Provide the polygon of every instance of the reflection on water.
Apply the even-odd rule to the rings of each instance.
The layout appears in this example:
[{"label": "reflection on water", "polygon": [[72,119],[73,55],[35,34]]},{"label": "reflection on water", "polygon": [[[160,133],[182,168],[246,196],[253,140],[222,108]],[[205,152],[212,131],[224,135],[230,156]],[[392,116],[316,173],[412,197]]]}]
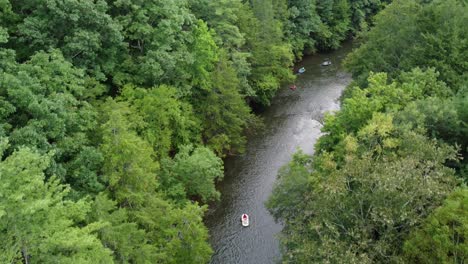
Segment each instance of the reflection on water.
[{"label": "reflection on water", "polygon": [[[281,231],[281,225],[276,223],[266,209],[264,203],[270,194],[279,168],[288,162],[295,151],[300,147],[304,152],[312,154],[315,142],[320,135],[321,121],[325,112],[336,110],[339,106],[338,99],[346,85],[350,82],[350,76],[343,72],[340,62],[349,51],[351,45],[347,44],[341,49],[332,53],[305,58],[296,68],[305,67],[307,71],[298,77],[296,90],[292,91],[285,86],[274,99],[271,106],[261,114],[265,122],[265,131],[249,139],[246,154],[225,160],[225,177],[219,188],[222,194],[221,201],[211,207],[205,221],[210,231],[211,241],[214,251],[211,263],[216,264],[227,264],[231,263],[250,264],[276,263],[280,258],[279,243],[275,236]],[[250,215],[250,227],[242,227],[240,218],[244,212]],[[319,66],[328,57],[333,65],[326,67]]]}]

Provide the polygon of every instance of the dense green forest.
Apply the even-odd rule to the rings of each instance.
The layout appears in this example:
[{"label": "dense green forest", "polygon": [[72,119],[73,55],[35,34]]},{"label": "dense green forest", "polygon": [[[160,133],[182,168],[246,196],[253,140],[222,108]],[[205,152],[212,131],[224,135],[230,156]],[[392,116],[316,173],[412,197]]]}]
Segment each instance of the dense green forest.
[{"label": "dense green forest", "polygon": [[289,164],[281,169],[273,193],[266,204],[275,219],[284,223],[281,239],[284,263],[466,263],[468,259],[468,117],[468,7],[466,1],[452,0],[437,1],[395,0],[376,16],[372,29],[364,28],[358,35],[358,47],[345,59],[345,66],[353,75],[353,81],[343,94],[341,110],[325,117],[322,137],[317,142],[314,157],[298,152]]},{"label": "dense green forest", "polygon": [[[390,1],[372,0],[216,0],[106,0],[0,0],[0,182],[0,263],[206,263],[212,252],[207,241],[208,233],[202,221],[208,202],[220,199],[214,184],[223,178],[223,157],[243,152],[247,134],[258,129],[260,121],[251,110],[252,105],[268,105],[279,87],[294,80],[293,63],[305,54],[338,48],[343,40],[372,25],[372,17]],[[455,150],[447,145],[463,137],[462,130],[453,131],[458,137],[446,133],[443,125],[458,125],[464,101],[452,94],[463,89],[450,89],[438,79],[434,69],[407,75],[422,91],[413,97],[423,100],[439,86],[447,90],[443,97],[430,97],[435,102],[428,106],[421,101],[407,105],[404,115],[395,116],[395,122],[415,121],[413,126],[421,130],[436,121],[449,122],[426,132],[444,134],[448,143],[435,148],[419,133],[418,141],[434,159],[433,170],[454,174],[443,166],[442,154],[455,159]],[[460,83],[456,67],[467,62],[454,53],[445,63],[429,58],[449,86]],[[459,46],[459,52],[463,52],[461,28],[456,30],[437,29]],[[433,187],[439,192],[436,204],[457,184],[456,180],[442,178],[444,185]],[[429,36],[434,46],[452,47],[440,41],[440,35]],[[434,108],[441,114],[436,116],[414,115],[421,109],[427,112]],[[419,245],[424,229],[414,235],[412,246]],[[332,132],[329,141],[344,142]],[[421,30],[429,31],[431,27],[420,20]],[[388,122],[390,116],[382,116],[374,122]],[[451,196],[455,204],[463,193]],[[396,148],[398,142],[406,133],[393,139]],[[356,54],[350,65],[363,56]],[[442,114],[451,113],[451,119],[444,119]],[[351,67],[358,74],[366,70]],[[438,213],[457,209],[455,205]],[[402,129],[395,125],[394,133]]]}]

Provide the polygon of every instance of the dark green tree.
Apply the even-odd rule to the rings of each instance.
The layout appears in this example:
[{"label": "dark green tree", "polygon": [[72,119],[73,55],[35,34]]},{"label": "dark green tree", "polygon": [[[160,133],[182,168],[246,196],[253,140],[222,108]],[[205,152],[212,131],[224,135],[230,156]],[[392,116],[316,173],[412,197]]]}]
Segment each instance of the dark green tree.
[{"label": "dark green tree", "polygon": [[408,71],[417,66],[424,68],[434,67],[440,74],[440,78],[444,81],[456,92],[466,80],[467,67],[464,62],[468,60],[468,45],[465,40],[468,36],[468,30],[464,25],[467,18],[468,5],[456,0],[444,1],[432,1],[428,5],[415,0],[407,1],[398,0],[391,4],[376,17],[375,27],[364,35],[364,43],[348,57],[345,64],[360,84],[364,84],[369,72],[387,72],[391,78],[395,78],[403,71]]},{"label": "dark green tree", "polygon": [[199,90],[194,96],[193,104],[195,112],[201,119],[203,125],[203,129],[202,133],[204,142],[219,155],[221,156],[229,152],[234,153],[243,152],[246,140],[244,134],[244,130],[248,127],[249,121],[254,118],[244,99],[240,94],[238,88],[239,81],[234,69],[226,59],[225,55],[222,55],[212,75],[212,90]]},{"label": "dark green tree", "polygon": [[252,55],[250,62],[252,66],[252,72],[250,78],[250,82],[256,94],[254,100],[267,106],[281,84],[292,81],[294,78],[290,69],[293,59],[293,55],[291,47],[288,43],[283,41],[283,34],[282,30],[283,26],[279,20],[275,18],[275,11],[272,0],[255,0],[251,2],[251,10],[244,8],[240,25],[241,32],[245,32],[248,50]]},{"label": "dark green tree", "polygon": [[10,51],[4,49],[0,54],[2,61],[0,68],[2,75],[0,82],[0,98],[4,103],[0,105],[1,110],[2,134],[9,136],[11,147],[7,153],[20,146],[27,146],[38,149],[41,153],[53,152],[54,156],[47,170],[48,175],[55,175],[64,182],[71,184],[75,191],[94,193],[100,191],[103,187],[97,176],[97,171],[102,161],[102,156],[89,140],[88,135],[95,129],[97,113],[94,109],[86,100],[86,89],[95,89],[86,80],[83,71],[75,68],[63,58],[60,52],[56,51],[49,53],[40,52],[35,55],[26,63],[20,64],[15,62],[14,54]]},{"label": "dark green tree", "polygon": [[194,40],[195,29],[197,28],[197,19],[189,12],[187,1],[163,1],[159,0],[151,1],[142,1],[119,0],[112,2],[110,12],[115,21],[122,27],[122,34],[127,45],[127,56],[114,75],[114,82],[119,85],[130,83],[147,87],[151,87],[163,84],[173,85],[179,89],[180,94],[187,94],[191,93],[190,80],[192,75],[189,71],[195,60],[189,49]]},{"label": "dark green tree", "polygon": [[94,222],[98,221],[108,223],[98,229],[96,233],[103,244],[113,252],[114,263],[140,263],[153,262],[157,257],[157,246],[149,240],[145,230],[141,229],[137,224],[131,220],[127,209],[119,207],[116,201],[109,199],[105,193],[101,193],[96,196],[91,208],[91,212],[87,216],[87,222]]},{"label": "dark green tree", "polygon": [[213,200],[219,200],[220,194],[215,187],[215,183],[223,179],[223,161],[213,153],[210,149],[203,147],[194,148],[191,146],[184,146],[175,156],[173,160],[165,162],[161,179],[162,184],[161,189],[169,191],[167,195],[182,201],[187,197],[200,198],[203,203]]},{"label": "dark green tree", "polygon": [[290,15],[287,24],[285,25],[286,31],[286,35],[291,43],[296,57],[301,57],[303,52],[308,53],[316,52],[316,39],[314,36],[320,29],[323,25],[317,13],[316,6],[316,1],[304,0],[294,0],[292,1],[288,1],[288,7]]},{"label": "dark green tree", "polygon": [[216,42],[217,46],[226,50],[228,58],[232,63],[232,65],[235,69],[239,80],[239,89],[242,94],[250,96],[254,96],[254,92],[248,82],[248,77],[251,71],[251,67],[248,59],[251,55],[245,47],[246,41],[243,32],[240,31],[239,24],[241,23],[239,14],[247,6],[240,0],[222,0],[218,1],[198,0],[196,1],[190,1],[190,5],[191,9],[197,17],[203,19],[214,31],[215,35],[213,36]]},{"label": "dark green tree", "polygon": [[90,0],[83,1],[71,0],[62,1],[30,0],[21,0],[19,1],[11,1],[12,9],[16,13],[17,24],[12,27],[9,47],[15,48],[21,60],[25,60],[37,51],[48,51],[52,48],[60,49],[66,59],[78,67],[84,69],[100,80],[105,80],[106,76],[112,73],[117,63],[124,46],[120,27],[107,13],[109,8],[105,0],[94,1]]}]

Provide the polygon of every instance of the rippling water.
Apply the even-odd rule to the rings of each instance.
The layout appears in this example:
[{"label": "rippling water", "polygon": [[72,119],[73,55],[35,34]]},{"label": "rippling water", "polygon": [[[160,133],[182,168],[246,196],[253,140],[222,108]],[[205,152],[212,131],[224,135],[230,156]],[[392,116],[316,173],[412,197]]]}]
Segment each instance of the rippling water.
[{"label": "rippling water", "polygon": [[[295,68],[306,67],[306,72],[297,79],[297,88],[294,92],[284,87],[273,100],[272,105],[261,114],[265,122],[265,131],[249,139],[246,154],[225,160],[225,177],[219,188],[222,194],[221,201],[211,206],[205,220],[210,231],[211,241],[214,251],[211,264],[228,264],[232,263],[247,264],[259,264],[276,263],[281,257],[278,241],[275,236],[281,231],[281,225],[276,223],[266,209],[264,203],[270,194],[279,168],[287,163],[295,151],[300,147],[304,152],[312,154],[315,142],[320,135],[321,121],[325,112],[339,109],[338,99],[345,87],[351,80],[349,74],[345,73],[340,65],[342,60],[350,50],[350,42],[334,53],[316,55],[306,58]],[[243,212],[250,215],[250,227],[242,227],[240,218]],[[327,57],[333,64],[327,67],[319,66]]]}]

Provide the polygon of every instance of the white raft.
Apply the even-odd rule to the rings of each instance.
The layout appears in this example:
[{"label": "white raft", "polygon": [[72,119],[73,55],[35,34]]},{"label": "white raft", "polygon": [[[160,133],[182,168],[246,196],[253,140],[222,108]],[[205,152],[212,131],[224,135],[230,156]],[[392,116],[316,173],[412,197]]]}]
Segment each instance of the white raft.
[{"label": "white raft", "polygon": [[249,226],[249,216],[247,214],[243,214],[241,218],[242,226],[246,227]]}]

